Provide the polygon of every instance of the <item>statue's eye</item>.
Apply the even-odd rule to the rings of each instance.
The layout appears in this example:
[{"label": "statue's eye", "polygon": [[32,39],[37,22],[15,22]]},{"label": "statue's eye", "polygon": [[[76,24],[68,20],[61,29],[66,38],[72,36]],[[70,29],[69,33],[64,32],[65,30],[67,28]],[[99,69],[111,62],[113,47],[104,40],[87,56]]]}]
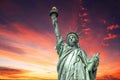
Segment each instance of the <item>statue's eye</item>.
[{"label": "statue's eye", "polygon": [[73,35],[71,38],[75,38]]},{"label": "statue's eye", "polygon": [[72,38],[72,36],[69,37]]}]

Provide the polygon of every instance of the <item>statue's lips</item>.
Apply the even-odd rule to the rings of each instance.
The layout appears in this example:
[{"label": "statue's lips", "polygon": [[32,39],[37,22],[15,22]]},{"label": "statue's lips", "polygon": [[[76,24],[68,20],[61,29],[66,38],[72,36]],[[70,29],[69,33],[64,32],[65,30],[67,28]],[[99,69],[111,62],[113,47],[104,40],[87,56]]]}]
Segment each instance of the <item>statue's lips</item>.
[{"label": "statue's lips", "polygon": [[74,40],[70,39],[69,42],[69,44],[75,44],[77,42]]}]

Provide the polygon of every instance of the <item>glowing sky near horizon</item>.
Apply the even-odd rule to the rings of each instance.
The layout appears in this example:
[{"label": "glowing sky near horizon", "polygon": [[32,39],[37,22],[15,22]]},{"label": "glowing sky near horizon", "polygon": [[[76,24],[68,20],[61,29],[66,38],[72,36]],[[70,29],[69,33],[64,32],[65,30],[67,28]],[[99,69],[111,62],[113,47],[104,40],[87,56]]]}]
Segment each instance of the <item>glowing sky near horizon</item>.
[{"label": "glowing sky near horizon", "polygon": [[119,68],[120,62],[120,17],[120,7],[119,5],[120,1],[109,0],[103,1],[105,0],[90,0],[92,1],[84,0],[73,0],[69,1],[57,0],[56,1],[50,0],[44,1],[46,0],[31,0],[27,1],[23,0],[1,0],[0,3],[0,79],[26,79],[26,78],[43,80],[44,79],[48,79],[50,80],[57,79],[57,70],[56,68],[58,60],[58,56],[55,49],[56,39],[54,33],[54,29],[51,22],[49,14],[49,12],[52,6],[56,6],[59,10],[58,23],[59,21],[59,28],[63,37],[65,38],[66,33],[70,31],[71,26],[72,30],[77,29],[77,33],[82,32],[80,37],[81,37],[79,41],[81,49],[85,50],[87,53],[89,58],[90,57],[95,53],[100,51],[100,62],[97,73],[97,80],[116,80],[120,79],[120,66]]}]

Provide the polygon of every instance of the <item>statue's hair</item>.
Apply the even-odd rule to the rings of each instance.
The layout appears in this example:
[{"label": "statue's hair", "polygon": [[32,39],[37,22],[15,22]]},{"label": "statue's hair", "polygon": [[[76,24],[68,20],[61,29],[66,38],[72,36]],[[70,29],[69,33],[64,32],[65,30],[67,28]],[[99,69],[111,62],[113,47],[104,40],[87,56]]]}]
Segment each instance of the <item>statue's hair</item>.
[{"label": "statue's hair", "polygon": [[79,38],[79,37],[77,33],[73,32],[69,32],[66,37],[66,38],[71,34],[77,35],[76,36],[78,40]]}]

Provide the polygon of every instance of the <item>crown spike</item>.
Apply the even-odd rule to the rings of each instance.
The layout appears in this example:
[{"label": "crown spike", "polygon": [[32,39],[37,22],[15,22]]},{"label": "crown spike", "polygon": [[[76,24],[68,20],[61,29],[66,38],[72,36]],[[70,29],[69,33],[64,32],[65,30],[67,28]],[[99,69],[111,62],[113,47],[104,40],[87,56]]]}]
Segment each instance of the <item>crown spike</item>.
[{"label": "crown spike", "polygon": [[79,38],[83,38],[83,36],[81,36],[82,31],[78,32],[80,33],[77,33],[79,37]]},{"label": "crown spike", "polygon": [[82,31],[77,34],[79,35],[83,32]]},{"label": "crown spike", "polygon": [[78,27],[75,27],[74,32],[77,33]]}]

